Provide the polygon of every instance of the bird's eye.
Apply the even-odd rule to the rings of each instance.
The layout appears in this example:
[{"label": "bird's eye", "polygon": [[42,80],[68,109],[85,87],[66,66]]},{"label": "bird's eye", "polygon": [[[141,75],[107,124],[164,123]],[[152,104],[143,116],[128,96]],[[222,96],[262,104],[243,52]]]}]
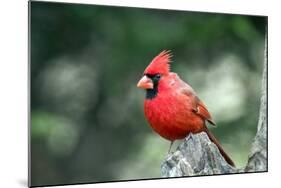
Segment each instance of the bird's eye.
[{"label": "bird's eye", "polygon": [[159,75],[158,73],[155,77],[156,79],[160,79],[161,77],[160,73]]}]

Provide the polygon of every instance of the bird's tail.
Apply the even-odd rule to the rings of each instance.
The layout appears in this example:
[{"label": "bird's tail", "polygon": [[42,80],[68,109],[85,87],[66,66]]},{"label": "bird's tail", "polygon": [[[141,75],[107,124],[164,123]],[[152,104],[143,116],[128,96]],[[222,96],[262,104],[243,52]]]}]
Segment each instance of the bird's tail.
[{"label": "bird's tail", "polygon": [[228,164],[234,167],[235,167],[235,165],[233,161],[229,156],[224,150],[218,141],[214,136],[207,128],[205,125],[205,130],[204,130],[207,134],[209,138],[218,148],[221,154],[224,158]]}]

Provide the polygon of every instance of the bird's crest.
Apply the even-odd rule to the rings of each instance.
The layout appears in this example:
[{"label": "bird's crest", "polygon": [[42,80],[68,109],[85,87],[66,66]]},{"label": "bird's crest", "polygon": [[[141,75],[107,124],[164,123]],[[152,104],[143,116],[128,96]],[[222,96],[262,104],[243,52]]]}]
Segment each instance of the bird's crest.
[{"label": "bird's crest", "polygon": [[148,67],[145,69],[144,74],[162,74],[164,75],[169,73],[170,71],[170,66],[172,54],[171,54],[170,50],[164,50],[152,60]]}]

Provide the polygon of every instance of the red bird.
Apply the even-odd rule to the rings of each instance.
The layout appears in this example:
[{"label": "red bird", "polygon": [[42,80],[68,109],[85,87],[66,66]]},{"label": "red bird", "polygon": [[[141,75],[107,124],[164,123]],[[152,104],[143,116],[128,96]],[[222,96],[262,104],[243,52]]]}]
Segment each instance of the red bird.
[{"label": "red bird", "polygon": [[171,140],[170,150],[172,145],[175,140],[185,138],[190,133],[194,133],[205,132],[213,143],[217,146],[221,154],[230,165],[234,166],[234,163],[224,150],[217,140],[207,128],[206,121],[215,126],[215,124],[211,116],[203,102],[198,97],[193,88],[180,79],[176,73],[170,72],[170,61],[171,56],[170,51],[163,51],[157,56],[156,56],[145,70],[143,76],[136,86],[146,90],[146,95],[144,103],[144,111],[147,119],[153,130],[166,139]]}]

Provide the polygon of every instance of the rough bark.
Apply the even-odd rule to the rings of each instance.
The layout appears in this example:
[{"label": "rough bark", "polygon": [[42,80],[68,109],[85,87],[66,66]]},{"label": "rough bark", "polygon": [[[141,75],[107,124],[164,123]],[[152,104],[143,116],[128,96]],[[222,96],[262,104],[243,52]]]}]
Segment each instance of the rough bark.
[{"label": "rough bark", "polygon": [[263,171],[267,171],[267,125],[267,73],[267,40],[265,40],[265,54],[263,75],[262,82],[262,95],[261,99],[260,112],[258,124],[257,133],[256,135],[250,152],[247,166],[245,168],[245,172]]},{"label": "rough bark", "polygon": [[191,134],[185,138],[184,142],[181,144],[173,154],[167,156],[167,157],[163,163],[161,168],[163,177],[191,176],[198,175],[222,174],[227,173],[234,173],[238,171],[235,169],[226,162],[220,153],[216,145],[210,141],[206,133],[202,132],[197,134]]},{"label": "rough bark", "polygon": [[262,82],[262,92],[260,110],[259,119],[257,128],[257,132],[252,145],[249,155],[248,162],[245,168],[240,169],[234,168],[228,164],[221,155],[216,145],[211,142],[208,137],[204,132],[196,134],[191,134],[186,137],[181,145],[177,149],[174,153],[168,155],[164,161],[161,166],[161,171],[162,177],[196,176],[199,175],[225,174],[227,173],[267,171],[267,41],[266,39],[264,66]]}]

